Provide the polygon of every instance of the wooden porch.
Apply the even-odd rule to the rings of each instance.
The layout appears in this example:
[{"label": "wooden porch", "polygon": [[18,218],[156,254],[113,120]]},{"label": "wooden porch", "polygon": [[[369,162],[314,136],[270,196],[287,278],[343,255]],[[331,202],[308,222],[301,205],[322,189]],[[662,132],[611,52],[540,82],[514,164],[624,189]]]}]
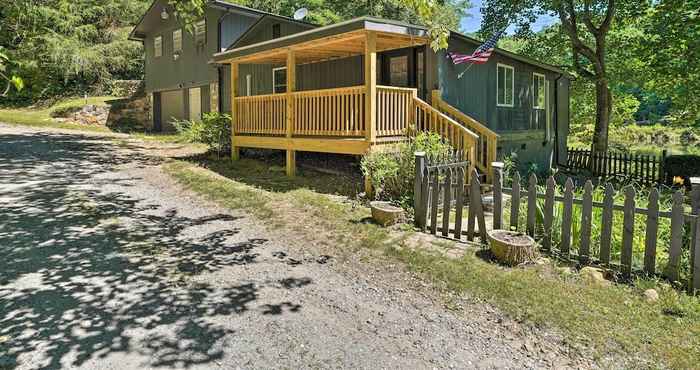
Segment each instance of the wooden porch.
[{"label": "wooden porch", "polygon": [[[381,30],[366,25],[360,29],[340,33],[326,32],[327,36],[304,41],[304,35],[294,35],[237,49],[224,62],[231,64],[232,138],[232,159],[239,159],[239,148],[244,147],[286,150],[286,175],[295,176],[295,151],[305,151],[348,154],[364,154],[381,147],[399,142],[420,131],[431,131],[439,134],[458,150],[462,150],[472,169],[477,168],[482,174],[490,174],[490,163],[495,159],[497,135],[477,122],[460,116],[458,111],[443,111],[419,98],[416,88],[377,85],[377,53],[382,51],[424,45],[428,42],[427,36],[395,29]],[[301,91],[297,91],[297,65],[315,63],[362,54],[364,84],[357,86]],[[243,64],[269,64],[286,66],[286,92],[251,96],[239,96],[239,67]],[[433,103],[442,102],[443,108],[450,108],[434,92]],[[323,32],[323,28],[303,33]]]}]

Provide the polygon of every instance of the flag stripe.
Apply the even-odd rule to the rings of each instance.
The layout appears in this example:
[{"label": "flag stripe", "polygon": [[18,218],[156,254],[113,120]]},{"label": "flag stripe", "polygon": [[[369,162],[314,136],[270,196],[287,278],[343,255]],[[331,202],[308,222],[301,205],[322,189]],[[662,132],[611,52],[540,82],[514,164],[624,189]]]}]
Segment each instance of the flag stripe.
[{"label": "flag stripe", "polygon": [[504,31],[499,31],[492,35],[485,43],[480,46],[470,55],[455,53],[450,53],[446,54],[451,58],[453,64],[459,64],[469,62],[480,64],[486,63],[493,52],[497,43]]}]

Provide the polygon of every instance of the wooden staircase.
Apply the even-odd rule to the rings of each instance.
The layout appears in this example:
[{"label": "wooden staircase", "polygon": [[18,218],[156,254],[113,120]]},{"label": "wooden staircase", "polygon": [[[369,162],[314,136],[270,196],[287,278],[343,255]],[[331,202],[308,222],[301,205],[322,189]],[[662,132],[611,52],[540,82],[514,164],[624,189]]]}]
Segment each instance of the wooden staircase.
[{"label": "wooden staircase", "polygon": [[486,182],[492,183],[493,171],[492,162],[496,161],[499,135],[484,125],[443,100],[439,90],[432,90],[432,106],[437,110],[471,132],[476,135],[475,152],[475,164],[477,171],[484,175]]}]

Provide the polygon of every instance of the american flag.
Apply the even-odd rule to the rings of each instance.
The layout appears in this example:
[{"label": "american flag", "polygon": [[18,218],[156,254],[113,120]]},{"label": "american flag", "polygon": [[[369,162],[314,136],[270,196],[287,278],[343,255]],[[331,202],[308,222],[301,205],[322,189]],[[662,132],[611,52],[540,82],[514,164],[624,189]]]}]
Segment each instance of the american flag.
[{"label": "american flag", "polygon": [[452,60],[454,64],[459,64],[467,62],[478,64],[482,64],[487,62],[493,51],[497,43],[504,31],[504,29],[492,35],[485,43],[480,46],[470,55],[455,53],[449,53],[447,54]]}]

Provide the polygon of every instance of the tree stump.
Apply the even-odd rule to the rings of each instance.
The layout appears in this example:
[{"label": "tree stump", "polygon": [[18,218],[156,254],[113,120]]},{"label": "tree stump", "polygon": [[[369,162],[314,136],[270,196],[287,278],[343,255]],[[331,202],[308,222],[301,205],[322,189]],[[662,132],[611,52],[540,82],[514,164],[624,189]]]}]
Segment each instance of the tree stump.
[{"label": "tree stump", "polygon": [[507,265],[512,266],[518,265],[527,262],[534,262],[538,254],[536,248],[534,239],[524,233],[505,230],[494,230],[489,233],[490,244],[492,253],[498,261]]},{"label": "tree stump", "polygon": [[383,226],[389,226],[402,221],[404,212],[402,208],[391,205],[389,202],[378,201],[374,201],[370,203],[372,215],[373,220],[379,224]]}]

